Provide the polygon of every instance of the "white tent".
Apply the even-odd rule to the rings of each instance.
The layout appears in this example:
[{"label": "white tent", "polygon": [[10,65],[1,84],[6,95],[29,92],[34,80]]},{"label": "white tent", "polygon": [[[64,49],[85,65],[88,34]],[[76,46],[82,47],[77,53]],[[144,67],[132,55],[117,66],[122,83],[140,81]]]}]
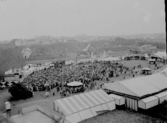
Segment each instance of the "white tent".
[{"label": "white tent", "polygon": [[148,59],[149,62],[154,62],[156,60],[154,59]]},{"label": "white tent", "polygon": [[159,102],[158,97],[154,96],[150,96],[150,97],[143,99],[138,102],[138,107],[142,109],[148,109],[158,105],[158,100]]},{"label": "white tent", "polygon": [[73,82],[71,82],[66,85],[70,86],[79,86],[83,85],[83,83],[75,81]]},{"label": "white tent", "polygon": [[145,68],[142,68],[142,70],[145,70],[150,71],[151,69],[147,67],[143,67]]},{"label": "white tent", "polygon": [[118,104],[120,106],[125,104],[125,98],[124,97],[113,94],[108,95],[111,97],[115,100],[117,106]]},{"label": "white tent", "polygon": [[162,74],[167,74],[167,67],[165,68],[161,71],[159,72]]},{"label": "white tent", "polygon": [[69,61],[65,61],[66,66],[67,65],[74,64],[77,62],[73,60],[67,60]]},{"label": "white tent", "polygon": [[13,74],[13,73],[12,69],[11,69],[7,71],[6,70],[5,75],[9,74]]},{"label": "white tent", "polygon": [[148,54],[144,54],[144,57],[149,58]]},{"label": "white tent", "polygon": [[[141,108],[146,109],[147,109],[154,105],[152,105],[152,100],[155,104],[154,107],[157,103],[156,102],[165,98],[166,98],[165,94],[158,95],[159,97],[154,96],[154,100],[153,98],[148,98],[144,100],[141,100],[140,103],[142,105],[138,106],[138,100],[136,99],[134,99],[134,97],[143,99],[142,98],[147,95],[153,95],[157,93],[166,89],[167,89],[167,77],[161,74],[158,73],[147,76],[134,78],[133,79],[129,79],[122,81],[114,83],[111,83],[107,85],[103,85],[105,86],[103,87],[109,91],[111,90],[111,91],[116,93],[119,95],[124,95],[126,101],[125,102],[125,106],[126,104],[127,108],[133,109],[137,111],[137,106]],[[154,101],[155,97],[157,99]]]},{"label": "white tent", "polygon": [[59,113],[64,115],[66,119],[72,123],[76,123],[89,118],[96,116],[101,112],[109,111],[110,110],[114,110],[115,108],[115,102],[113,98],[112,98],[108,95],[102,90],[101,89],[99,90],[92,91],[85,93],[84,93],[69,97],[57,100],[54,101],[54,110]]},{"label": "white tent", "polygon": [[159,98],[159,101],[160,105],[163,101],[167,100],[167,91],[163,92],[160,93],[155,95],[155,96]]},{"label": "white tent", "polygon": [[79,62],[77,63],[88,62],[93,62],[95,60],[93,59],[81,59],[77,61]]},{"label": "white tent", "polygon": [[117,61],[121,59],[118,57],[109,57],[105,58],[97,59],[100,61]]},{"label": "white tent", "polygon": [[160,51],[154,54],[154,55],[161,58],[166,58],[166,52],[160,52]]}]

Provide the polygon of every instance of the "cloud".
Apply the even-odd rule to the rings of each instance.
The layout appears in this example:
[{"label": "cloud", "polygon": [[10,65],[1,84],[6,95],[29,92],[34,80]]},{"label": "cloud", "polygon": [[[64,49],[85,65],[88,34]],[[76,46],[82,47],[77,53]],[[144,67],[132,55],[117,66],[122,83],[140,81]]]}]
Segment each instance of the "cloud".
[{"label": "cloud", "polygon": [[137,1],[135,1],[134,4],[134,8],[135,10],[139,10],[140,6],[139,2]]},{"label": "cloud", "polygon": [[147,23],[150,22],[150,17],[148,16],[144,16],[143,18],[143,22]]},{"label": "cloud", "polygon": [[133,17],[135,19],[137,19],[139,16],[140,15],[134,14]]},{"label": "cloud", "polygon": [[147,23],[150,22],[152,14],[152,13],[147,10],[144,11],[143,22]]},{"label": "cloud", "polygon": [[161,10],[160,9],[159,14],[161,17],[165,17],[165,11],[163,10]]}]

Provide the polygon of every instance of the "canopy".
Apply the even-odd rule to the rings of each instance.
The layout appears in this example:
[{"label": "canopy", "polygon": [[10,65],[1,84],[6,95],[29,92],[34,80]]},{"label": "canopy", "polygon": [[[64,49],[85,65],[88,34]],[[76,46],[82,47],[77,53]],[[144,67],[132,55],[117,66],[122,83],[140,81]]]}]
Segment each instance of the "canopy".
[{"label": "canopy", "polygon": [[102,58],[97,60],[106,61],[117,61],[121,59],[118,57],[108,57],[106,58]]},{"label": "canopy", "polygon": [[150,59],[147,61],[155,61],[155,59]]},{"label": "canopy", "polygon": [[155,55],[158,57],[162,58],[166,58],[166,52],[160,52],[160,51],[154,54]]},{"label": "canopy", "polygon": [[145,67],[141,70],[146,70],[150,71],[151,69],[147,67]]},{"label": "canopy", "polygon": [[146,54],[144,54],[145,57],[150,57]]},{"label": "canopy", "polygon": [[68,83],[67,86],[79,86],[83,85],[83,83],[75,81],[74,82]]},{"label": "canopy", "polygon": [[113,110],[115,109],[115,100],[104,92],[104,91],[100,89],[98,90],[91,91],[89,92],[83,93],[76,95],[65,98],[59,99],[54,101],[54,108],[53,108],[55,111],[64,115],[66,120],[70,121],[70,123],[77,123],[83,120],[96,116],[100,113]]},{"label": "canopy", "polygon": [[106,85],[108,86],[104,85],[104,88],[109,90],[123,94],[131,95],[132,96],[139,97],[139,98],[146,95],[155,93],[163,90],[167,88],[167,81],[166,83],[167,77],[163,75],[156,73],[158,74],[154,74],[147,76],[143,77],[139,77],[131,79],[128,79],[120,82],[112,83],[109,85],[110,84]]}]

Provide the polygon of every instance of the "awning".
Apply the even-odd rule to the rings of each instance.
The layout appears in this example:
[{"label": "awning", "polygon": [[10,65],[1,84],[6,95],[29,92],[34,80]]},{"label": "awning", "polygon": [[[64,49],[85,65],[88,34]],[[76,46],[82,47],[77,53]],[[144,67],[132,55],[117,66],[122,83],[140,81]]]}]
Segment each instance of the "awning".
[{"label": "awning", "polygon": [[83,85],[83,83],[75,81],[74,82],[68,83],[67,86],[79,86]]},{"label": "awning", "polygon": [[142,68],[142,70],[145,70],[150,71],[151,69],[147,67],[143,67],[145,68]]}]

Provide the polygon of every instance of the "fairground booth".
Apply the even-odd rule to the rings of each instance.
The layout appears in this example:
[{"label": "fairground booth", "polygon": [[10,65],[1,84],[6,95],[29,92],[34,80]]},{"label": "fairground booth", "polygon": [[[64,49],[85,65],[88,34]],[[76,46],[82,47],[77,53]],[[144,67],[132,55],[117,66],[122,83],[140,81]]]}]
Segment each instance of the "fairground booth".
[{"label": "fairground booth", "polygon": [[152,72],[151,68],[146,67],[142,68],[141,73],[141,74],[146,75],[151,75],[152,73]]},{"label": "fairground booth", "polygon": [[149,64],[155,64],[156,62],[156,60],[154,59],[148,59]]},{"label": "fairground booth", "polygon": [[[134,78],[122,81],[104,85],[104,90],[109,94],[115,95],[111,97],[120,101],[116,101],[116,104],[121,104],[125,103],[125,107],[133,110],[138,111],[138,109],[143,109],[145,110],[153,107],[158,105],[164,101],[165,100],[167,100],[167,77],[161,74],[157,73],[158,74],[149,75],[147,76]],[[124,99],[124,100],[122,99],[123,97]],[[120,97],[117,97],[118,96]]]},{"label": "fairground booth", "polygon": [[151,56],[151,59],[155,59],[156,61],[160,61],[164,63],[166,62],[167,58],[166,52],[160,52],[160,51],[156,53]]}]

